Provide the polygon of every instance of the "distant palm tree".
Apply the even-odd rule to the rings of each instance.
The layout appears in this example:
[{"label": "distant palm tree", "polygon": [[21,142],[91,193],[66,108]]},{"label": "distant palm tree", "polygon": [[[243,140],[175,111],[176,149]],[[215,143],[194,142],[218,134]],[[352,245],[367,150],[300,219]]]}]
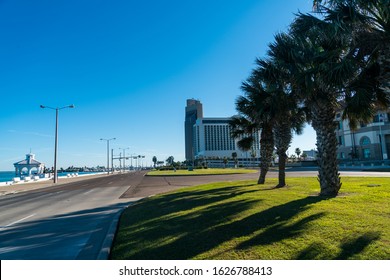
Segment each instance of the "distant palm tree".
[{"label": "distant palm tree", "polygon": [[296,154],[298,159],[300,158],[301,151],[300,148],[296,148],[295,151]]},{"label": "distant palm tree", "polygon": [[153,156],[152,160],[154,164],[154,168],[156,168],[157,161],[158,161],[156,156]]},{"label": "distant palm tree", "polygon": [[232,155],[232,159],[234,160],[235,168],[237,168],[238,162],[238,156],[236,152],[233,152]]},{"label": "distant palm tree", "polygon": [[223,158],[224,168],[226,168],[228,163],[228,158],[226,157]]},{"label": "distant palm tree", "polygon": [[167,164],[171,166],[175,165],[174,164],[174,157],[173,156],[169,156],[166,160]]}]

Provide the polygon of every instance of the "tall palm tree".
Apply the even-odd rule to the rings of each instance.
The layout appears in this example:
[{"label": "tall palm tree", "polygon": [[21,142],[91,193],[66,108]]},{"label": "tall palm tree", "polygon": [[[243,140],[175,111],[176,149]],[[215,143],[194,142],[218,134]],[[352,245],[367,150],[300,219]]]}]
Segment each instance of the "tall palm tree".
[{"label": "tall palm tree", "polygon": [[[326,195],[337,195],[341,186],[337,163],[337,143],[334,118],[336,110],[344,108],[344,117],[349,118],[352,126],[359,120],[367,121],[373,115],[376,104],[389,104],[389,95],[376,77],[380,71],[376,65],[372,63],[371,58],[375,56],[366,52],[370,47],[357,45],[359,33],[345,27],[354,25],[340,24],[346,20],[328,9],[326,16],[318,18],[313,15],[299,14],[292,25],[289,38],[283,41],[288,49],[284,52],[277,53],[286,65],[290,64],[290,70],[292,75],[293,85],[308,108],[311,108],[312,124],[317,136],[319,175],[321,194]],[[352,6],[342,5],[338,8],[343,11]],[[344,1],[352,4],[363,1]],[[373,2],[384,2],[379,0]]]},{"label": "tall palm tree", "polygon": [[370,77],[377,81],[381,90],[388,96],[390,95],[390,0],[314,0],[313,3],[315,10],[323,15],[337,26],[339,30],[347,34],[350,41],[350,46],[360,59],[365,62],[367,68],[371,68],[375,73],[374,77]]},{"label": "tall palm tree", "polygon": [[348,56],[352,57],[358,70],[348,83],[344,85],[345,89],[345,105],[343,117],[349,119],[351,128],[356,128],[359,122],[370,122],[377,109],[387,109],[390,103],[390,0],[373,0],[369,1],[357,0],[320,0],[314,2],[317,12],[324,16],[327,21],[331,22],[339,37],[343,38],[347,45],[346,52]]},{"label": "tall palm tree", "polygon": [[270,103],[270,94],[266,91],[266,86],[261,80],[257,79],[255,75],[252,75],[242,84],[241,88],[245,95],[239,96],[236,101],[236,109],[240,115],[234,116],[230,122],[231,132],[233,138],[240,138],[237,145],[243,150],[250,150],[255,140],[254,136],[260,129],[260,156],[261,160],[260,165],[260,175],[258,180],[258,184],[264,184],[266,176],[272,161],[272,156],[274,148],[273,127],[273,114],[272,107]]},{"label": "tall palm tree", "polygon": [[289,74],[283,66],[272,60],[267,61],[257,59],[257,68],[255,72],[259,79],[266,80],[269,86],[268,90],[273,101],[270,102],[272,105],[274,123],[273,127],[274,141],[276,149],[276,152],[279,158],[279,181],[277,187],[283,187],[286,185],[285,176],[285,169],[287,158],[287,151],[290,146],[293,136],[293,132],[301,134],[306,119],[305,108],[299,107],[297,97],[291,89]]},{"label": "tall palm tree", "polygon": [[290,34],[278,34],[275,38],[275,43],[270,46],[269,56],[290,73],[291,88],[310,111],[312,125],[317,135],[317,141],[319,172],[319,179],[322,195],[337,195],[341,185],[338,171],[336,150],[337,146],[336,129],[334,120],[338,102],[342,90],[342,86],[352,71],[348,65],[344,65],[343,53],[344,47],[342,39],[334,35],[334,31],[328,23],[311,15],[300,14],[292,25]]},{"label": "tall palm tree", "polygon": [[300,133],[305,120],[303,112],[297,105],[297,101],[292,94],[285,70],[279,67],[272,61],[258,59],[256,68],[249,79],[243,83],[242,88],[244,95],[238,98],[236,104],[237,111],[240,113],[240,117],[234,117],[231,123],[233,135],[233,137],[243,137],[238,143],[240,147],[245,150],[249,150],[253,143],[254,139],[253,134],[255,130],[261,129],[260,144],[260,156],[261,158],[259,184],[263,184],[267,173],[271,164],[274,147],[275,145],[279,159],[279,182],[277,187],[282,187],[286,185],[285,178],[285,165],[287,158],[286,152],[291,143],[293,130]]}]

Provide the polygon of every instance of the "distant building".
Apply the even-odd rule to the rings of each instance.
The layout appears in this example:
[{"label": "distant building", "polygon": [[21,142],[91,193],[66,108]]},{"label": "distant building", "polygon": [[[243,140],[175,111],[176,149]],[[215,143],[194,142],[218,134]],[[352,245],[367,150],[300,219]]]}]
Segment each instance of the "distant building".
[{"label": "distant building", "polygon": [[[232,154],[236,152],[239,165],[256,165],[259,163],[260,153],[260,134],[259,132],[254,135],[255,140],[252,149],[249,151],[243,151],[238,148],[237,143],[238,139],[232,138],[229,123],[230,118],[223,117],[215,118],[203,118],[203,113],[200,101],[191,100],[187,100],[186,115],[186,160],[190,161],[198,159],[206,160],[209,166],[220,165],[225,157],[230,160],[230,165],[234,165],[232,158]],[[192,134],[188,133],[190,124],[192,127]],[[193,117],[197,114],[197,118],[193,123]],[[187,112],[192,112],[192,114],[187,114]],[[191,153],[189,153],[189,148],[191,148]],[[188,110],[189,107],[194,110]],[[195,106],[199,106],[200,103],[200,108]]]},{"label": "distant building", "polygon": [[185,108],[185,157],[187,161],[193,161],[195,153],[193,143],[194,143],[193,128],[198,118],[203,118],[203,108],[201,102],[197,100],[193,99],[188,99],[187,101],[187,105]]},{"label": "distant building", "polygon": [[16,177],[20,177],[23,175],[30,176],[33,174],[42,174],[44,171],[44,164],[36,160],[35,159],[35,155],[30,153],[26,155],[26,159],[18,162],[14,164]]},{"label": "distant building", "polygon": [[306,154],[306,160],[315,160],[317,157],[317,151],[313,149],[309,150],[305,150],[301,153],[303,154],[301,155]]},{"label": "distant building", "polygon": [[386,111],[377,111],[371,123],[365,124],[360,124],[356,130],[351,129],[347,120],[342,120],[342,112],[338,112],[336,116],[337,127],[336,132],[339,146],[338,147],[338,158],[345,161],[352,160],[385,160],[389,159],[390,147],[390,110]]}]

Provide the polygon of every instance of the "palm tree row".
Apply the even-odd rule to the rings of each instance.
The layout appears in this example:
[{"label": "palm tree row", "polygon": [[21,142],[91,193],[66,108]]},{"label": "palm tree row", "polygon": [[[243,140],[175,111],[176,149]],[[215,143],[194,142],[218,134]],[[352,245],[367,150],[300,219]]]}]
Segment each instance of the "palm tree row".
[{"label": "palm tree row", "polygon": [[276,34],[274,42],[270,44],[266,59],[258,59],[250,77],[242,85],[243,95],[236,100],[236,108],[239,115],[233,118],[231,125],[234,137],[242,137],[238,144],[243,149],[248,149],[253,142],[252,134],[257,130],[261,130],[261,169],[259,183],[264,183],[275,145],[279,158],[279,188],[285,185],[284,167],[286,156],[286,151],[291,143],[293,130],[300,131],[305,120],[310,122],[316,132],[319,172],[318,178],[322,195],[333,196],[337,195],[341,186],[337,162],[337,145],[335,116],[338,110],[343,110],[343,117],[349,119],[353,128],[357,123],[369,121],[378,107],[388,107],[390,103],[389,69],[390,61],[390,6],[389,0],[364,1],[360,0],[336,0],[322,1],[314,1],[315,13],[309,14],[298,14],[287,33]]}]

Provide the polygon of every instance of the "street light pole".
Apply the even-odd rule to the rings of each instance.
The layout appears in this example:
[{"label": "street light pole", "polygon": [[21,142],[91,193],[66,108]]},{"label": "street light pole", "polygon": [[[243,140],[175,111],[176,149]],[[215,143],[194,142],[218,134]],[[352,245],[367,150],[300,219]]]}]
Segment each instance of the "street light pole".
[{"label": "street light pole", "polygon": [[51,109],[56,111],[55,134],[55,142],[54,161],[54,183],[57,183],[58,181],[57,164],[57,160],[58,142],[58,120],[59,110],[67,108],[72,108],[76,107],[72,104],[64,107],[59,107],[61,108],[55,107],[57,108],[41,105],[40,104],[40,108],[44,109],[46,108]]},{"label": "street light pole", "polygon": [[127,171],[126,170],[126,167],[125,162],[126,164],[126,159],[125,150],[127,149],[131,149],[128,147],[126,148],[118,148],[123,150],[123,158],[122,156],[123,160],[123,172]]},{"label": "street light pole", "polygon": [[99,140],[104,141],[102,140],[107,141],[107,174],[110,174],[109,159],[109,142],[112,140],[116,140],[116,138],[113,138],[107,139],[102,138]]},{"label": "street light pole", "polygon": [[60,109],[56,108],[56,116],[55,133],[55,144],[54,161],[54,183],[57,183],[58,178],[57,169],[57,159],[58,141],[58,114],[59,110]]},{"label": "street light pole", "polygon": [[136,159],[136,157],[133,157],[137,154],[131,154],[130,157],[131,161],[130,165],[131,163],[130,170],[131,170],[135,169],[133,167],[133,159]]}]

